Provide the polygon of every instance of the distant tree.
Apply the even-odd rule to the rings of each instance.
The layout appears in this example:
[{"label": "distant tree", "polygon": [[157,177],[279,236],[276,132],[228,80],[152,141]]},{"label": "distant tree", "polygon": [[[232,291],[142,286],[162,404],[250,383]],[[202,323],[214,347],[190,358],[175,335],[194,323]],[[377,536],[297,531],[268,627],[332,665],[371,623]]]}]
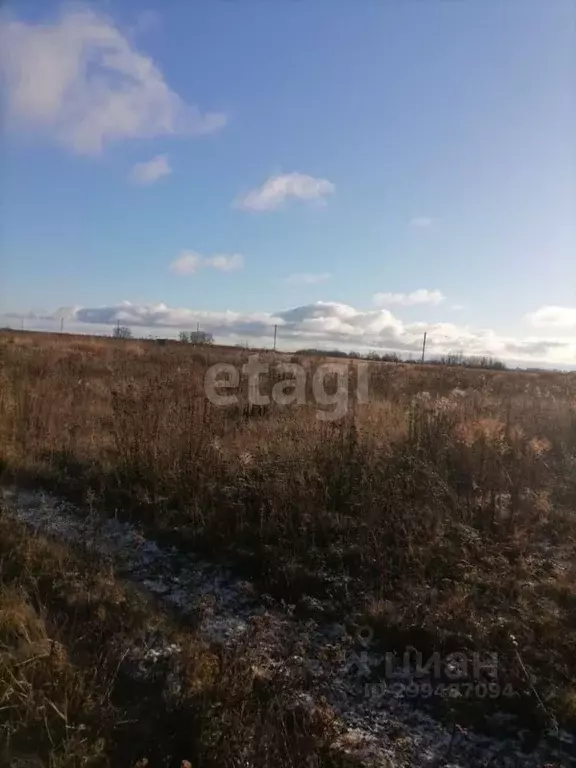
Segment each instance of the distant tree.
[{"label": "distant tree", "polygon": [[364,359],[374,361],[394,362],[398,363],[402,361],[399,355],[395,353],[385,353],[381,355],[375,351],[371,351],[366,354],[362,354],[356,351],[352,351],[348,353],[337,349],[329,350],[325,349],[305,348],[296,351],[295,355],[308,355],[339,358]]},{"label": "distant tree", "polygon": [[462,352],[450,352],[443,357],[441,357],[439,362],[443,365],[451,366],[455,366],[464,365],[465,360],[464,356]]},{"label": "distant tree", "polygon": [[487,356],[466,356],[460,352],[458,353],[450,353],[435,360],[430,361],[431,364],[438,364],[448,366],[459,366],[469,368],[489,369],[502,371],[507,370],[506,364],[498,359]]},{"label": "distant tree", "polygon": [[210,345],[214,343],[214,338],[212,334],[207,332],[202,331],[190,332],[190,342],[194,344],[199,344]]},{"label": "distant tree", "polygon": [[328,357],[347,358],[349,355],[345,352],[337,349],[333,350],[312,348],[307,348],[298,350],[297,350],[295,354],[300,355],[309,355],[323,357]]},{"label": "distant tree", "polygon": [[182,342],[196,344],[210,345],[214,343],[214,338],[212,334],[204,331],[199,331],[189,332],[183,331],[179,333],[179,340]]},{"label": "distant tree", "polygon": [[113,338],[124,339],[130,339],[134,337],[130,328],[125,326],[118,326],[114,328],[113,334]]}]

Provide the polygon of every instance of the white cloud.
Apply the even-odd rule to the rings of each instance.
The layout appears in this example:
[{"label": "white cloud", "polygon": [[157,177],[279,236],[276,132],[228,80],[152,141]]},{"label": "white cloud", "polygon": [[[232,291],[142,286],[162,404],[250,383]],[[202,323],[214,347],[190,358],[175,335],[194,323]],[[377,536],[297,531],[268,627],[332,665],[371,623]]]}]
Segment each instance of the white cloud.
[{"label": "white cloud", "polygon": [[134,24],[130,29],[130,33],[132,36],[139,35],[143,35],[159,27],[161,22],[160,17],[157,11],[149,9],[145,9],[139,13]]},{"label": "white cloud", "polygon": [[244,268],[244,257],[239,253],[230,255],[220,254],[205,259],[205,265],[213,268],[219,271],[228,272],[235,271]]},{"label": "white cloud", "polygon": [[326,179],[320,179],[297,172],[288,174],[271,177],[260,187],[240,196],[235,202],[235,206],[245,210],[260,211],[277,210],[290,198],[306,201],[318,201],[323,202],[326,197],[335,191],[334,185]]},{"label": "white cloud", "polygon": [[170,269],[179,274],[185,275],[194,274],[203,264],[203,257],[194,252],[185,251],[179,257],[170,264]]},{"label": "white cloud", "polygon": [[501,359],[523,362],[528,365],[541,362],[559,366],[576,366],[576,338],[555,339],[534,337],[520,338],[501,335],[490,329],[474,329],[449,323],[405,323],[386,309],[363,311],[348,305],[332,302],[318,302],[271,313],[264,312],[242,313],[229,311],[213,312],[184,308],[171,308],[164,304],[135,304],[123,302],[112,306],[62,308],[52,315],[36,319],[54,327],[59,317],[65,317],[67,326],[88,330],[110,327],[119,322],[136,328],[167,332],[175,335],[179,329],[196,327],[197,322],[205,330],[213,333],[218,340],[227,341],[250,339],[271,342],[274,325],[278,325],[278,337],[281,348],[322,347],[326,348],[394,350],[402,354],[420,354],[424,331],[428,334],[427,350],[430,357],[453,352],[462,352],[467,355],[490,355]]},{"label": "white cloud", "polygon": [[311,285],[325,282],[331,279],[331,273],[294,273],[285,278],[285,282],[297,285]]},{"label": "white cloud", "polygon": [[445,300],[445,296],[438,290],[419,289],[409,293],[394,293],[388,292],[376,293],[373,297],[373,301],[377,306],[382,307],[393,305],[406,306],[411,306],[427,304],[438,305]]},{"label": "white cloud", "polygon": [[431,217],[423,216],[415,217],[410,220],[410,226],[417,228],[426,228],[432,226],[435,220]]},{"label": "white cloud", "polygon": [[169,163],[167,155],[159,155],[148,161],[135,164],[130,173],[130,180],[135,184],[144,186],[152,184],[159,179],[172,173],[172,169]]},{"label": "white cloud", "polygon": [[205,257],[196,252],[190,251],[184,251],[178,258],[171,263],[170,269],[178,274],[185,275],[193,274],[203,267],[210,268],[223,272],[231,272],[244,268],[244,258],[242,254],[218,254],[209,257]]},{"label": "white cloud", "polygon": [[187,104],[167,84],[161,71],[149,57],[136,50],[131,42],[108,17],[81,5],[66,7],[55,20],[43,23],[25,22],[6,17],[0,22],[0,72],[4,79],[9,121],[19,129],[25,126],[42,131],[78,153],[98,154],[109,141],[182,134],[186,135],[212,133],[225,125],[226,117],[220,113],[204,113],[196,106]]},{"label": "white cloud", "polygon": [[540,328],[548,328],[576,330],[576,307],[548,306],[544,306],[527,316],[528,320],[533,327]]}]

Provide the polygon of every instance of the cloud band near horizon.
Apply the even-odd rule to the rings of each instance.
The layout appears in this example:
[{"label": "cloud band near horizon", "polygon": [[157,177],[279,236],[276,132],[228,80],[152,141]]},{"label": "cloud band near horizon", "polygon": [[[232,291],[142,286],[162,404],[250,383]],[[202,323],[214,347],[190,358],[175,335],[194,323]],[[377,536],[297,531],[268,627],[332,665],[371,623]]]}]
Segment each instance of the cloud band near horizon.
[{"label": "cloud band near horizon", "polygon": [[[454,352],[462,352],[467,355],[489,355],[505,360],[517,360],[525,363],[544,362],[553,365],[576,366],[576,337],[548,338],[529,336],[518,338],[500,335],[489,329],[474,329],[449,323],[406,322],[394,316],[389,309],[359,310],[349,305],[333,302],[317,302],[274,312],[239,313],[228,310],[220,312],[169,307],[165,304],[134,304],[126,301],[115,305],[92,307],[66,307],[47,315],[27,314],[27,319],[53,328],[63,318],[65,323],[85,328],[100,326],[111,327],[119,323],[137,328],[160,329],[176,335],[178,331],[193,328],[199,323],[203,330],[213,333],[218,340],[265,339],[271,336],[276,324],[279,339],[286,348],[323,347],[364,350],[373,349],[410,354],[418,353],[421,348],[423,333],[427,333],[429,355],[438,355]],[[23,317],[15,312],[3,317]]]}]

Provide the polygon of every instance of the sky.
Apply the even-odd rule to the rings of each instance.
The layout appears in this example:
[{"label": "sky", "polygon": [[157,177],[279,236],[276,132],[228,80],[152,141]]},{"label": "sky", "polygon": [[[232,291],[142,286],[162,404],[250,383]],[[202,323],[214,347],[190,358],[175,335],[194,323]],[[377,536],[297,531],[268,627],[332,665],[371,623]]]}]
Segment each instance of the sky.
[{"label": "sky", "polygon": [[308,347],[389,350],[415,355],[427,331],[429,353],[487,354],[526,365],[576,366],[576,0],[193,0],[113,0],[64,4],[41,0],[7,2],[0,16],[0,74],[2,85],[0,220],[0,325],[15,327],[108,333],[119,320],[137,335],[173,336],[198,324],[221,341],[271,344],[276,324],[280,349]]}]

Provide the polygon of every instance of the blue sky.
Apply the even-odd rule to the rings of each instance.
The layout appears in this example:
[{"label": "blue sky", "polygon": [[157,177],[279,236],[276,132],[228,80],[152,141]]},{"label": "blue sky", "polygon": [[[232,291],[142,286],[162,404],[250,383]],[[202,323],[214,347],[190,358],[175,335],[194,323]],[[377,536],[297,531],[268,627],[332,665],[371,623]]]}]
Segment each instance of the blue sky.
[{"label": "blue sky", "polygon": [[576,4],[571,0],[382,0],[206,0],[158,3],[128,0],[66,5],[20,0],[2,14],[2,71],[6,104],[0,231],[0,312],[27,316],[28,327],[49,327],[55,310],[66,306],[66,328],[107,328],[119,318],[139,330],[172,334],[199,321],[222,337],[265,338],[275,321],[287,346],[345,346],[415,350],[423,330],[429,330],[432,348],[494,353],[507,358],[576,365],[576,96]]}]

